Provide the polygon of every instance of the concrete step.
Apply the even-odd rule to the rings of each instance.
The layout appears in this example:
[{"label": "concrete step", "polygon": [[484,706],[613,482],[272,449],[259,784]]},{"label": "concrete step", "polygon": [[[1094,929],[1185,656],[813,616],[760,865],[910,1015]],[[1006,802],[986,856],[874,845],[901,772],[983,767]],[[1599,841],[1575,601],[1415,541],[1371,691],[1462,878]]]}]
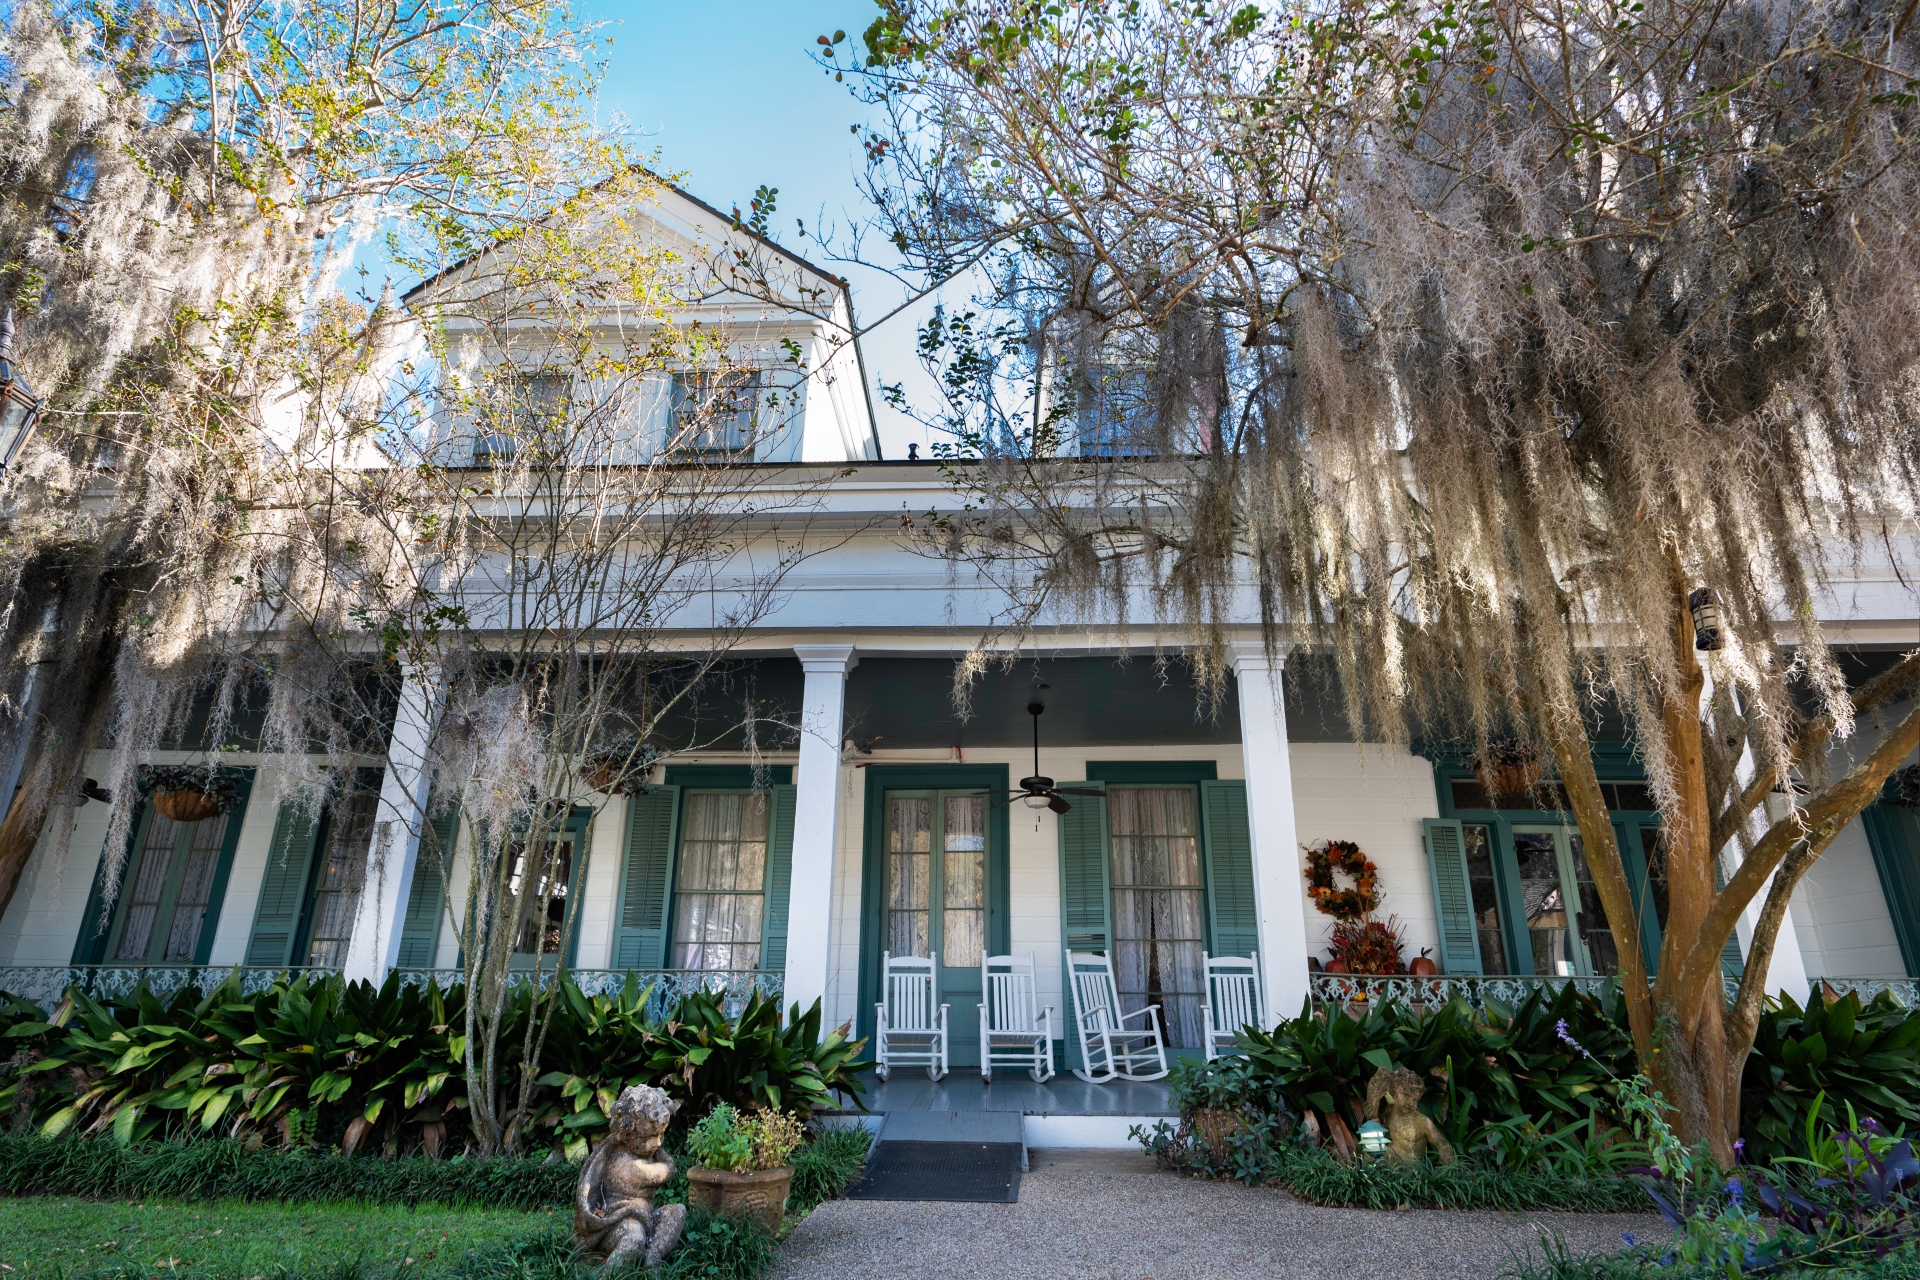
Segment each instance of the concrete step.
[{"label": "concrete step", "polygon": [[944,1111],[912,1109],[888,1111],[879,1135],[880,1141],[907,1141],[1024,1143],[1024,1115],[1019,1111],[986,1110]]}]

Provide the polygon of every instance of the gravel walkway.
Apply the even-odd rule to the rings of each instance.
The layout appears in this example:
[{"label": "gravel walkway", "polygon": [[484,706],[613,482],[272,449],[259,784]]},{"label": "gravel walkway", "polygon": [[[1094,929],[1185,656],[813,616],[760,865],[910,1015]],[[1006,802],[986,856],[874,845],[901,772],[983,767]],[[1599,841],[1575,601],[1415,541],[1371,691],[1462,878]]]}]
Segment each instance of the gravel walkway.
[{"label": "gravel walkway", "polygon": [[832,1201],[820,1207],[784,1242],[775,1276],[783,1280],[840,1280],[888,1276],[990,1280],[1017,1275],[1072,1280],[1247,1280],[1257,1277],[1456,1277],[1493,1280],[1544,1231],[1557,1232],[1581,1252],[1618,1249],[1623,1231],[1654,1239],[1665,1231],[1655,1216],[1539,1213],[1347,1210],[1309,1206],[1279,1191],[1185,1178],[1157,1171],[1148,1157],[1128,1152],[1033,1151],[1017,1205]]}]

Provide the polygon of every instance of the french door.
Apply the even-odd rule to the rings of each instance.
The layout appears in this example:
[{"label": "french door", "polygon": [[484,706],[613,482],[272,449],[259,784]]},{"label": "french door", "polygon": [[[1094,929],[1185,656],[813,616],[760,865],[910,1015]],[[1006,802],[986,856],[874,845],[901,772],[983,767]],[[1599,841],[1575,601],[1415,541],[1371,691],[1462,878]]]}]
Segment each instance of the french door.
[{"label": "french door", "polygon": [[1546,975],[1592,976],[1613,973],[1618,967],[1617,952],[1578,833],[1563,826],[1516,825],[1513,830],[1522,901],[1534,973]]},{"label": "french door", "polygon": [[135,856],[124,873],[120,910],[106,948],[107,961],[117,964],[195,964],[229,821],[238,821],[238,814],[224,814],[193,823],[176,823],[149,805]]},{"label": "french door", "polygon": [[940,1001],[949,1005],[949,1058],[954,1064],[978,1064],[978,1003],[981,992],[980,967],[987,938],[987,798],[976,791],[887,791],[885,800],[886,914],[884,949],[892,954],[936,958]]}]

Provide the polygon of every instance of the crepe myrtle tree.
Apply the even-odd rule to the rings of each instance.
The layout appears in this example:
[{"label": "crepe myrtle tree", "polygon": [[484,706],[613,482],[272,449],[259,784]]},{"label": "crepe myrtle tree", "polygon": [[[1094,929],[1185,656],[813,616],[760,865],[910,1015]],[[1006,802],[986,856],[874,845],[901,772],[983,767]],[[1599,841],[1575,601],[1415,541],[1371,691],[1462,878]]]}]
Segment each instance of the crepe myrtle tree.
[{"label": "crepe myrtle tree", "polygon": [[289,598],[324,630],[348,627],[353,596],[288,548],[307,541],[306,511],[331,509],[334,548],[363,545],[337,494],[357,490],[377,451],[369,435],[343,431],[339,404],[377,380],[375,337],[390,317],[346,285],[342,271],[358,251],[404,275],[426,272],[547,212],[590,174],[627,164],[616,130],[594,116],[595,33],[551,0],[456,0],[452,4],[179,2],[84,4],[28,0],[11,8],[0,41],[0,302],[18,314],[18,361],[50,403],[7,476],[6,538],[0,548],[0,682],[9,740],[0,758],[10,805],[0,827],[0,901],[12,896],[43,829],[52,832],[48,865],[62,864],[89,751],[104,739],[115,743],[106,896],[116,895],[138,763],[155,744],[179,737],[196,698],[213,706],[194,744],[211,751],[230,744],[236,699],[263,684],[280,704],[332,708],[317,747],[343,766],[367,745],[350,730],[377,689],[357,667],[300,687],[302,644],[254,625]]},{"label": "crepe myrtle tree", "polygon": [[[323,2],[291,10],[260,5],[16,6],[0,50],[7,185],[0,192],[0,292],[20,313],[20,363],[52,405],[13,471],[0,569],[0,664],[22,784],[0,829],[0,881],[9,895],[37,846],[42,867],[61,867],[92,745],[112,741],[101,926],[118,896],[141,764],[155,747],[189,738],[211,770],[226,746],[256,746],[282,777],[281,797],[319,808],[354,767],[379,754],[409,671],[441,716],[429,763],[445,798],[482,823],[476,907],[458,922],[469,959],[477,1137],[489,1151],[510,1143],[539,1059],[537,1038],[514,1055],[496,1044],[512,942],[554,896],[541,872],[555,816],[583,802],[583,760],[626,774],[650,752],[701,741],[654,733],[694,692],[723,680],[724,657],[805,553],[806,483],[757,499],[744,445],[788,416],[806,369],[792,348],[745,331],[682,324],[684,309],[712,294],[711,271],[641,241],[628,221],[660,188],[595,110],[594,32],[545,0],[344,7]],[[355,294],[341,270],[357,251],[395,277],[439,282],[420,305]],[[634,429],[668,369],[691,370],[663,432],[641,440]],[[520,1064],[519,1093],[500,1098],[504,1059]],[[384,876],[390,832],[366,872]],[[743,710],[733,723],[764,727],[767,712]]]},{"label": "crepe myrtle tree", "polygon": [[[978,280],[978,302],[926,330],[923,351],[946,397],[918,411],[948,431],[964,513],[918,523],[928,548],[974,560],[1012,592],[998,631],[1149,601],[1219,691],[1232,602],[1255,597],[1268,644],[1329,652],[1356,731],[1391,742],[1446,728],[1481,745],[1516,731],[1555,763],[1611,928],[1636,1043],[1682,1134],[1731,1162],[1742,1076],[1788,898],[1816,860],[1920,742],[1919,651],[1850,683],[1820,623],[1836,568],[1910,570],[1920,447],[1920,260],[1911,213],[1920,194],[1914,144],[1920,21],[1910,0],[1660,0],[1556,6],[1498,0],[1257,6],[884,0],[862,43],[824,37],[820,53],[874,105],[866,184],[884,232],[930,278]],[[1670,902],[1657,965],[1646,954],[1590,748],[1602,707],[1624,718],[1662,810]],[[1752,903],[1758,916],[1737,998],[1723,997],[1721,947]]]},{"label": "crepe myrtle tree", "polygon": [[[362,628],[331,661],[342,664],[365,637],[377,637],[381,658],[408,672],[421,706],[437,709],[426,750],[433,799],[415,837],[434,850],[434,816],[456,814],[464,839],[432,860],[467,985],[467,1054],[474,1134],[482,1150],[520,1150],[558,983],[580,921],[566,900],[586,876],[589,849],[572,845],[568,819],[598,813],[613,795],[643,791],[657,761],[725,739],[744,742],[751,759],[792,736],[789,710],[762,701],[732,660],[743,638],[776,607],[792,569],[847,535],[812,528],[820,488],[838,477],[752,463],[763,441],[793,428],[807,371],[789,344],[757,331],[757,320],[678,325],[678,315],[701,296],[711,257],[658,250],[606,196],[623,178],[431,280],[409,298],[419,362],[382,401],[392,486],[353,494],[361,518],[377,521],[390,558],[356,582]],[[526,982],[536,994],[518,1045],[500,1042],[515,986]]]}]

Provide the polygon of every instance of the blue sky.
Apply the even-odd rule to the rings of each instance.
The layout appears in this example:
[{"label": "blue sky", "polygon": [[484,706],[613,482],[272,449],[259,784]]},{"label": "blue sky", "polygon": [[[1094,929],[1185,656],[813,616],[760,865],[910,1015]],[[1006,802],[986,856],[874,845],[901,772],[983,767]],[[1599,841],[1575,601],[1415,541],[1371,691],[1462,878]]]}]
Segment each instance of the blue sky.
[{"label": "blue sky", "polygon": [[[740,0],[734,3],[586,0],[577,12],[604,23],[613,42],[602,96],[606,109],[626,115],[641,145],[658,148],[663,166],[682,175],[685,188],[717,208],[742,207],[761,183],[778,188],[776,226],[786,247],[853,278],[856,310],[864,323],[884,314],[902,299],[901,288],[879,273],[855,270],[828,260],[812,241],[796,239],[794,218],[837,224],[842,233],[863,208],[854,181],[858,144],[848,127],[865,118],[864,107],[807,56],[817,36],[843,29],[856,38],[876,12],[872,0]],[[920,382],[912,350],[914,313],[880,326],[862,340],[870,378]],[[928,441],[924,431],[874,398],[887,457],[903,457],[909,440]]]}]

